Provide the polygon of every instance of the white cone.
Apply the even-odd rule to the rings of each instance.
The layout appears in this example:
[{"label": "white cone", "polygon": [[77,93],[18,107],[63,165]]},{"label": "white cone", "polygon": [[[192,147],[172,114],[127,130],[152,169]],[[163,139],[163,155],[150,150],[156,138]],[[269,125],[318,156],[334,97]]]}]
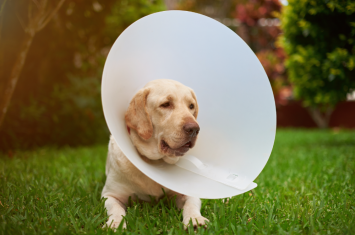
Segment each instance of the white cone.
[{"label": "white cone", "polygon": [[[272,90],[266,74],[258,59],[245,42],[231,30],[217,21],[199,14],[182,11],[164,11],[147,16],[135,22],[124,31],[115,42],[108,56],[104,70],[102,84],[102,98],[104,113],[108,126],[118,145],[131,162],[146,175],[165,187],[183,194],[203,198],[225,198],[243,193],[257,187],[253,181],[263,169],[272,151],[276,129],[276,111]],[[196,93],[199,105],[199,115],[198,120],[201,130],[195,147],[175,165],[169,165],[158,167],[147,164],[138,155],[128,136],[124,119],[124,115],[134,94],[149,81],[162,78],[172,79],[192,88]]]}]

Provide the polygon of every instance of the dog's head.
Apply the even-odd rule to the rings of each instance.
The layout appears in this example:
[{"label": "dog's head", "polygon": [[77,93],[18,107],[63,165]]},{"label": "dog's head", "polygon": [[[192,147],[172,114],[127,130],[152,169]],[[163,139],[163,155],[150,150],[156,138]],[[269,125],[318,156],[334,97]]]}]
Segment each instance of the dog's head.
[{"label": "dog's head", "polygon": [[173,164],[191,148],[194,147],[200,129],[196,120],[198,113],[198,104],[193,90],[176,81],[164,79],[150,81],[146,86],[137,93],[132,100],[126,113],[125,118],[126,124],[130,131],[130,138],[140,154],[152,160],[162,159],[169,164]]}]

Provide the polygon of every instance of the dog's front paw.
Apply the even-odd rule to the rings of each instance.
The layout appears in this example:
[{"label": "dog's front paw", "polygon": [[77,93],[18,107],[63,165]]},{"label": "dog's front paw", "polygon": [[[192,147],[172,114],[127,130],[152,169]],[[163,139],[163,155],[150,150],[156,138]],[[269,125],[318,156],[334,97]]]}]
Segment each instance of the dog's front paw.
[{"label": "dog's front paw", "polygon": [[197,216],[199,217],[189,217],[184,219],[183,222],[185,226],[186,229],[190,224],[190,220],[192,220],[192,223],[195,229],[196,228],[199,226],[205,226],[207,221],[208,223],[209,221],[209,220],[202,216]]},{"label": "dog's front paw", "polygon": [[[120,224],[122,220],[122,219],[118,221],[112,220],[107,221],[107,223],[102,227],[104,228],[109,227],[113,229],[115,231],[116,231]],[[123,224],[122,228],[125,229],[126,229],[126,222],[123,222]]]}]

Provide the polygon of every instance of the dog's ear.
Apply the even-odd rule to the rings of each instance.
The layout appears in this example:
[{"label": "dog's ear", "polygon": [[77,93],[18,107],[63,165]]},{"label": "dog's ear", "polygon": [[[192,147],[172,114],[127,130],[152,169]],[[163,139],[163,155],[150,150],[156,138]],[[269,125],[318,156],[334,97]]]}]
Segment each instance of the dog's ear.
[{"label": "dog's ear", "polygon": [[147,88],[140,90],[134,97],[130,103],[129,107],[125,115],[125,117],[126,125],[130,128],[135,130],[141,138],[147,140],[152,136],[153,132],[153,126],[146,108],[146,103],[150,90]]},{"label": "dog's ear", "polygon": [[191,88],[191,91],[193,98],[194,99],[196,103],[195,107],[195,111],[193,115],[196,119],[198,115],[199,108],[196,96],[193,90]]}]

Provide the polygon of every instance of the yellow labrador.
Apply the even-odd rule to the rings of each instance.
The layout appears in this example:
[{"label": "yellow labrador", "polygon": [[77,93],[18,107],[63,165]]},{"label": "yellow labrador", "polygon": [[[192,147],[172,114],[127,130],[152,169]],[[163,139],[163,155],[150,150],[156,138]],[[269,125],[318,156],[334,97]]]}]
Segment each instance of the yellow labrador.
[{"label": "yellow labrador", "polygon": [[[193,90],[176,81],[164,79],[156,80],[150,82],[134,96],[125,115],[125,119],[128,131],[132,142],[136,148],[142,159],[152,164],[159,164],[163,162],[170,164],[175,164],[190,148],[194,147],[200,129],[196,120],[198,113],[198,104]],[[150,201],[150,195],[158,199],[164,196],[163,189],[168,196],[172,197],[176,196],[176,203],[178,208],[183,209],[183,222],[186,226],[191,219],[194,226],[200,225],[204,225],[207,220],[200,214],[201,202],[199,198],[182,195],[168,189],[160,185],[146,176],[129,161],[116,144],[112,136],[110,140],[106,168],[106,173],[107,179],[101,196],[107,198],[105,204],[109,217],[107,226],[111,225],[112,228],[117,228],[125,215],[125,209],[130,197],[134,200]]]}]

